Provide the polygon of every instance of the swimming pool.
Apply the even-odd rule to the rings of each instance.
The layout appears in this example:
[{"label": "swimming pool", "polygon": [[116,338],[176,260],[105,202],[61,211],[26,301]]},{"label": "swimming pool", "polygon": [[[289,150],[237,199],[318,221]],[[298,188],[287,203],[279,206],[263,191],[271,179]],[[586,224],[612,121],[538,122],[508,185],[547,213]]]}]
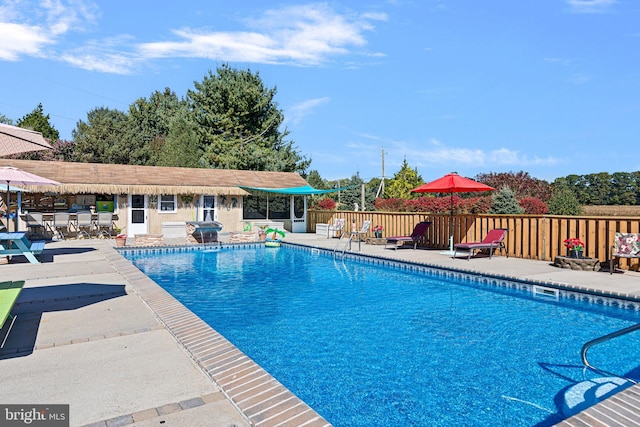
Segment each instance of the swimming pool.
[{"label": "swimming pool", "polygon": [[[143,271],[336,426],[419,425],[551,425],[559,421],[558,406],[563,390],[579,381],[598,376],[582,370],[579,354],[583,342],[638,322],[639,313],[632,303],[613,303],[604,299],[563,292],[559,300],[533,297],[529,285],[485,278],[481,284],[463,273],[454,278],[445,272],[401,264],[379,266],[372,259],[336,261],[329,254],[286,246],[279,249],[251,248],[205,252],[193,250],[171,252],[122,252]],[[632,334],[593,348],[589,356],[594,365],[635,378],[640,337]]]}]

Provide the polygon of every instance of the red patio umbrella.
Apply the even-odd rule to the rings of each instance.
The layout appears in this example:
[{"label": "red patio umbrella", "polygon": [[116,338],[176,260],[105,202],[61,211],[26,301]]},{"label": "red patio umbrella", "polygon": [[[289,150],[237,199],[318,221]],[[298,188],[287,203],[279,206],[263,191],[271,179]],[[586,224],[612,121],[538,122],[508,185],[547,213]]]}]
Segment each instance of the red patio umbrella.
[{"label": "red patio umbrella", "polygon": [[451,196],[451,213],[449,222],[450,237],[449,235],[450,248],[450,252],[453,253],[453,231],[452,227],[453,209],[453,193],[474,192],[492,191],[494,188],[468,178],[463,177],[455,173],[449,173],[449,174],[411,190],[411,192],[417,192],[424,193],[428,192],[433,193],[449,193]]}]

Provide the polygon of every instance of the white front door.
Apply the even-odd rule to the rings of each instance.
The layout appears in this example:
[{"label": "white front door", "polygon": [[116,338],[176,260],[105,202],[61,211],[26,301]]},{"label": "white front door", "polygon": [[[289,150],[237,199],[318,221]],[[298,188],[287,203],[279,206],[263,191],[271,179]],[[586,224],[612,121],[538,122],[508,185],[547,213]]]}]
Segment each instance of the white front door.
[{"label": "white front door", "polygon": [[148,195],[129,195],[129,211],[127,229],[127,234],[129,237],[133,237],[137,234],[148,234]]},{"label": "white front door", "polygon": [[218,219],[216,196],[212,195],[202,195],[202,215],[203,221],[217,221]]},{"label": "white front door", "polygon": [[292,232],[297,233],[306,233],[306,196],[292,196],[291,210],[292,226]]}]

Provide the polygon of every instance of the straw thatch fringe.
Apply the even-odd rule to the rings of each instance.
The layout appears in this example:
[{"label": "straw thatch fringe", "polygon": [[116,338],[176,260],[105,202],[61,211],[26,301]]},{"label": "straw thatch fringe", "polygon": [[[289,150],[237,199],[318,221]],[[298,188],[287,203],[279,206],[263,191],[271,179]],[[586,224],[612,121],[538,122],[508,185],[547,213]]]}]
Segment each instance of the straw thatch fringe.
[{"label": "straw thatch fringe", "polygon": [[171,194],[178,194],[209,195],[214,194],[221,195],[242,196],[250,194],[241,188],[235,187],[205,186],[179,186],[157,185],[127,185],[105,184],[63,184],[58,186],[26,186],[25,188],[33,192],[50,192],[58,194],[73,194],[92,193],[115,194],[148,194],[152,195]]}]

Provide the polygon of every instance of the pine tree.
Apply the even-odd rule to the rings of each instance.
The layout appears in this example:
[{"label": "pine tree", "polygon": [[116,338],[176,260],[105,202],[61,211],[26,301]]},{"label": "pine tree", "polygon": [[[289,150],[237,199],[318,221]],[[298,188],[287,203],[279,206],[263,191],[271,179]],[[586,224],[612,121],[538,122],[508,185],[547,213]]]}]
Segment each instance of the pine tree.
[{"label": "pine tree", "polygon": [[574,192],[566,185],[559,185],[553,192],[548,204],[549,213],[553,215],[580,215],[582,212],[582,208]]},{"label": "pine tree", "polygon": [[491,208],[488,213],[497,214],[521,214],[525,211],[519,204],[515,197],[514,192],[507,186],[503,186],[505,187],[500,188],[496,194],[494,194]]}]

